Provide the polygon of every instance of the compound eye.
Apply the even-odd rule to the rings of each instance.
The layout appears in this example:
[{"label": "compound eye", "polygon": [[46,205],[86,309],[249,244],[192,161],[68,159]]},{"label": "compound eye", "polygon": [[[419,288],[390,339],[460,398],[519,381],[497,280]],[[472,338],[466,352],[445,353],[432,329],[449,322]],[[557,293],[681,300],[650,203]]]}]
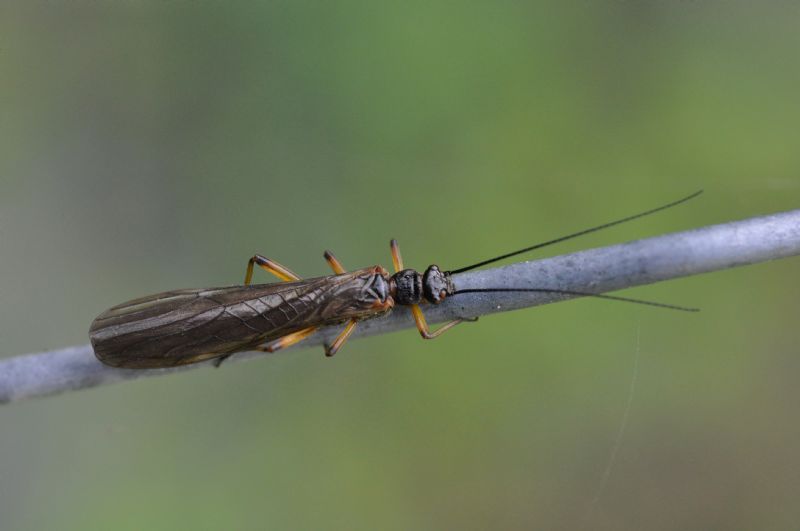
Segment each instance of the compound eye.
[{"label": "compound eye", "polygon": [[445,299],[447,295],[447,294],[446,290],[442,289],[439,294],[439,300],[441,301]]}]

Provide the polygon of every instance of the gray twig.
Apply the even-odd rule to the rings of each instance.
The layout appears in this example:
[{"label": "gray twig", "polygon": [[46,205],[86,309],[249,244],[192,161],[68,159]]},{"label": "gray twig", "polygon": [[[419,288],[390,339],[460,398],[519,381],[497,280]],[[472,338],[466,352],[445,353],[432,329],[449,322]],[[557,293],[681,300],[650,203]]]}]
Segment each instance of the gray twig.
[{"label": "gray twig", "polygon": [[[544,288],[591,293],[603,293],[664,280],[791,256],[800,254],[800,209],[787,212],[728,223],[549,258],[460,274],[453,277],[457,289],[506,288]],[[89,344],[48,352],[24,355],[0,361],[0,404],[126,380],[159,375],[212,365],[208,362],[172,369],[137,370],[111,368],[97,361]],[[528,292],[502,293],[467,293],[453,296],[437,307],[425,306],[428,322],[435,323],[461,317],[473,317],[545,304],[574,297],[563,294]],[[396,308],[391,315],[360,323],[354,337],[384,333],[415,326],[406,308]],[[338,332],[338,328],[327,328],[297,346],[317,346],[332,339]],[[234,355],[227,363],[265,355],[251,352]]]}]

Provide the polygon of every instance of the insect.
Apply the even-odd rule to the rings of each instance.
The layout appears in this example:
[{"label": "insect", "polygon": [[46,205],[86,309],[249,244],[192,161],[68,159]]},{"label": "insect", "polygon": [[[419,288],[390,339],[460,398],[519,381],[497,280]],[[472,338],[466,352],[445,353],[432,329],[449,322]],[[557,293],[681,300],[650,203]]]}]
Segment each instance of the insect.
[{"label": "insect", "polygon": [[[546,292],[588,296],[688,311],[696,310],[671,305],[613,296],[542,288],[525,288],[457,289],[453,276],[497,261],[636,219],[682,203],[699,195],[701,191],[672,203],[451,271],[444,271],[432,264],[422,273],[404,267],[399,247],[395,239],[390,242],[394,274],[378,265],[348,272],[331,252],[325,251],[324,256],[335,275],[304,279],[273,260],[257,254],[249,260],[243,285],[217,288],[175,290],[133,300],[111,308],[93,320],[89,333],[95,354],[100,361],[110,366],[126,368],[159,368],[183,365],[214,359],[217,366],[233,353],[252,350],[274,352],[300,342],[325,326],[344,324],[343,330],[325,349],[326,356],[333,356],[344,344],[356,328],[359,321],[387,314],[396,305],[409,306],[419,333],[426,339],[433,339],[460,323],[477,319],[461,318],[451,321],[432,332],[422,310],[422,304],[441,304],[446,298],[462,293],[487,292]],[[283,282],[251,285],[255,265],[277,277]]]}]

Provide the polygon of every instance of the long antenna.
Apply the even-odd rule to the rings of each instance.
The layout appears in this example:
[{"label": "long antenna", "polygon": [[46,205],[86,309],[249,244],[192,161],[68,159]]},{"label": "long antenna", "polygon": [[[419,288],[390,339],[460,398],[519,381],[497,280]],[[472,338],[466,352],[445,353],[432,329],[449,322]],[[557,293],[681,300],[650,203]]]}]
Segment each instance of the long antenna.
[{"label": "long antenna", "polygon": [[533,250],[538,249],[577,237],[604,229],[655,213],[683,203],[700,195],[704,190],[700,190],[690,195],[665,205],[643,212],[574,233],[541,243],[516,251],[493,258],[465,267],[448,272],[451,274],[456,274],[475,269],[479,267]]},{"label": "long antenna", "polygon": [[590,293],[577,291],[543,288],[481,288],[477,289],[469,289],[457,290],[452,294],[475,293],[514,292],[529,292],[552,293],[579,296],[583,296],[644,305],[686,312],[700,312],[698,308],[685,307],[663,303],[610,295]]}]

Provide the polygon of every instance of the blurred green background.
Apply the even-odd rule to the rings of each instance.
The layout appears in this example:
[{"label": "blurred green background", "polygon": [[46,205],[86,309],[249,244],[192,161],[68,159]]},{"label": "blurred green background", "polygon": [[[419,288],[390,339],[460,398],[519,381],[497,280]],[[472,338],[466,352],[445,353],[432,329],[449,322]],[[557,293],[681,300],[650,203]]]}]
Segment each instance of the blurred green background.
[{"label": "blurred green background", "polygon": [[[408,266],[453,268],[654,206],[704,187],[704,197],[668,212],[551,250],[558,253],[800,207],[800,113],[800,8],[792,2],[369,3],[3,2],[0,6],[0,348],[3,357],[85,343],[90,321],[103,309],[127,299],[172,288],[240,283],[248,257],[260,251],[308,277],[328,273],[321,251],[332,248],[347,267],[390,263],[388,239],[398,237]],[[333,360],[312,349],[226,367],[120,384],[0,408],[0,529],[672,529],[791,529],[800,517],[797,494],[800,483],[798,264],[796,258],[630,290],[627,295],[703,307],[697,316],[588,299],[493,316],[427,343],[411,331],[350,342]]]}]

